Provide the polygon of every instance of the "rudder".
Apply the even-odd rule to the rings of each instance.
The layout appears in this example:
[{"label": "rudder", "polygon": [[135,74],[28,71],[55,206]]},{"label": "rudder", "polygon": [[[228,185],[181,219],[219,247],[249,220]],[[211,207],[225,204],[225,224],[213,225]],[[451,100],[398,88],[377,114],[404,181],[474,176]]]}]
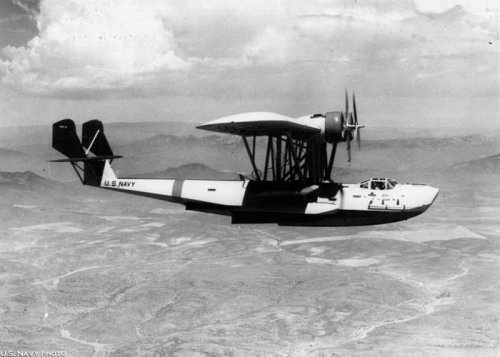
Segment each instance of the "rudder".
[{"label": "rudder", "polygon": [[82,145],[88,150],[94,154],[98,156],[113,156],[112,150],[104,134],[104,130],[102,122],[96,119],[86,122],[82,126]]},{"label": "rudder", "polygon": [[70,119],[64,119],[53,124],[52,147],[66,156],[71,159],[76,158],[87,158],[81,144],[76,132],[76,127],[74,122]]}]

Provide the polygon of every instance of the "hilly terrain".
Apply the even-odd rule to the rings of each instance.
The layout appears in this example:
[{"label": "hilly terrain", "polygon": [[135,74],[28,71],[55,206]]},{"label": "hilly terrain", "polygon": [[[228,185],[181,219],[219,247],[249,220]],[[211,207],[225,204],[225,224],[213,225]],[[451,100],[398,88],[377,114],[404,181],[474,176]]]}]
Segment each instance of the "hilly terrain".
[{"label": "hilly terrain", "polygon": [[[0,176],[2,235],[0,242],[1,297],[0,302],[0,338],[6,350],[63,351],[72,356],[172,355],[239,356],[361,356],[390,355],[395,351],[407,356],[433,355],[446,356],[496,356],[498,351],[498,279],[500,248],[499,235],[500,185],[471,187],[467,174],[462,176],[464,185],[449,184],[430,211],[412,220],[384,226],[331,228],[281,227],[273,225],[230,225],[228,218],[183,210],[181,205],[82,186],[78,183],[59,183],[28,172],[2,172]],[[177,176],[215,173],[204,165],[185,165],[159,173]],[[463,192],[475,194],[464,200]]]},{"label": "hilly terrain", "polygon": [[[429,137],[407,131],[393,141],[364,136],[362,151],[355,153],[351,167],[346,164],[344,145],[340,145],[335,175],[338,180],[355,182],[372,176],[388,175],[402,181],[424,182],[441,188],[439,197],[427,213],[410,220],[381,226],[353,227],[281,227],[274,225],[231,225],[229,217],[186,211],[182,205],[80,185],[69,164],[47,164],[44,160],[62,157],[50,147],[50,136],[29,142],[18,139],[14,130],[0,155],[0,337],[2,351],[61,351],[70,356],[341,356],[499,356],[500,239],[500,196],[498,140],[482,135]],[[112,163],[122,176],[233,179],[236,171],[250,172],[246,154],[237,137],[210,135],[201,136],[160,131],[152,124],[134,137],[135,124],[116,125],[123,138],[108,137],[116,153],[127,157]]]},{"label": "hilly terrain", "polygon": [[173,167],[163,170],[130,176],[134,178],[151,178],[156,179],[161,178],[184,179],[195,179],[206,180],[210,179],[215,180],[235,180],[239,179],[237,174],[229,172],[223,172],[211,169],[211,168],[203,164],[197,163],[194,163]]},{"label": "hilly terrain", "polygon": [[[245,150],[240,138],[228,135],[215,135],[205,131],[195,129],[195,124],[178,122],[146,122],[144,123],[111,123],[105,125],[105,133],[115,153],[123,155],[124,159],[115,161],[115,166],[122,174],[127,176],[161,170],[192,163],[201,163],[219,171],[248,172],[250,168]],[[486,135],[474,134],[464,134],[458,130],[453,131],[394,128],[366,128],[363,132],[362,150],[353,149],[353,162],[348,166],[344,142],[339,145],[335,163],[337,167],[361,170],[370,169],[374,176],[383,176],[406,171],[435,170],[500,152],[500,139],[491,132]],[[51,126],[36,126],[32,127],[4,128],[0,133],[0,164],[0,169],[12,171],[30,170],[38,174],[60,180],[70,180],[73,174],[71,169],[61,169],[61,164],[47,164],[47,160],[61,158],[60,154],[51,148]]]},{"label": "hilly terrain", "polygon": [[450,169],[455,172],[459,172],[473,174],[491,174],[495,175],[500,173],[500,154],[496,154],[490,156],[472,160],[452,165]]}]

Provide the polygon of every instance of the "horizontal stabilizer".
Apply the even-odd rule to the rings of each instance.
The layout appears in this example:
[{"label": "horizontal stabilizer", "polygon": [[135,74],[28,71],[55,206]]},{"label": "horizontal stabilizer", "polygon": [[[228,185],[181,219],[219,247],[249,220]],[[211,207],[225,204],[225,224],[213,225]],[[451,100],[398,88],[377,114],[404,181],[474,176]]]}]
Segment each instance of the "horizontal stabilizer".
[{"label": "horizontal stabilizer", "polygon": [[110,160],[122,158],[124,156],[114,155],[112,156],[105,156],[85,157],[76,158],[64,159],[50,160],[47,162],[74,162],[93,161],[97,161]]}]

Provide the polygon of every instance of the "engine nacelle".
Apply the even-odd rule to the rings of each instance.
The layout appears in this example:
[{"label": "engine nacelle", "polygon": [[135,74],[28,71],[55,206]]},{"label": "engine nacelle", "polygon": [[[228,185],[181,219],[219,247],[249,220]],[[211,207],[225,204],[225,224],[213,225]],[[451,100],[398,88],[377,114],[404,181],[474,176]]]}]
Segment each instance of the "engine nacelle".
[{"label": "engine nacelle", "polygon": [[329,143],[344,141],[343,135],[344,122],[343,113],[339,111],[333,112],[327,112],[325,116],[324,136],[325,140]]}]

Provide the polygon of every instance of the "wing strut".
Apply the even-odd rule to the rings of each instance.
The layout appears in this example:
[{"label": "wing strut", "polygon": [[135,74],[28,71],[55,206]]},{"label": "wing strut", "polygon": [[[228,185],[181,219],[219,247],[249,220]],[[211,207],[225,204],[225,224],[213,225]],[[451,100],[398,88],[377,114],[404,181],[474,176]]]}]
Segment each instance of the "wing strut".
[{"label": "wing strut", "polygon": [[281,163],[282,159],[282,154],[281,137],[276,137],[276,145],[277,143],[276,152],[276,173],[277,173],[276,177],[276,181],[281,181],[281,177],[282,165]]},{"label": "wing strut", "polygon": [[260,175],[255,162],[255,138],[254,136],[253,146],[254,150],[253,153],[250,149],[248,141],[246,137],[247,136],[242,136],[245,146],[251,162],[257,181],[259,181],[261,180]]},{"label": "wing strut", "polygon": [[334,160],[336,153],[337,144],[335,141],[332,145],[331,153],[330,154],[329,161],[327,169],[327,179],[331,180],[331,175],[333,167]]},{"label": "wing strut", "polygon": [[[298,174],[300,181],[304,184],[306,183],[300,167],[300,162],[298,158],[297,153],[293,145],[292,137],[290,132],[286,132],[288,149],[291,153],[295,166],[295,170]],[[290,174],[290,175],[292,179],[294,175]]]},{"label": "wing strut", "polygon": [[82,183],[84,183],[84,177],[81,173],[85,172],[84,171],[84,168],[83,168],[77,164],[77,163],[73,161],[71,164],[74,170],[81,182]]},{"label": "wing strut", "polygon": [[[267,178],[269,169],[269,159],[271,151],[271,140],[272,140],[271,136],[268,136],[268,141],[266,151],[265,163],[264,172],[264,176],[263,180],[267,182]],[[273,174],[274,176],[274,173]]]}]

